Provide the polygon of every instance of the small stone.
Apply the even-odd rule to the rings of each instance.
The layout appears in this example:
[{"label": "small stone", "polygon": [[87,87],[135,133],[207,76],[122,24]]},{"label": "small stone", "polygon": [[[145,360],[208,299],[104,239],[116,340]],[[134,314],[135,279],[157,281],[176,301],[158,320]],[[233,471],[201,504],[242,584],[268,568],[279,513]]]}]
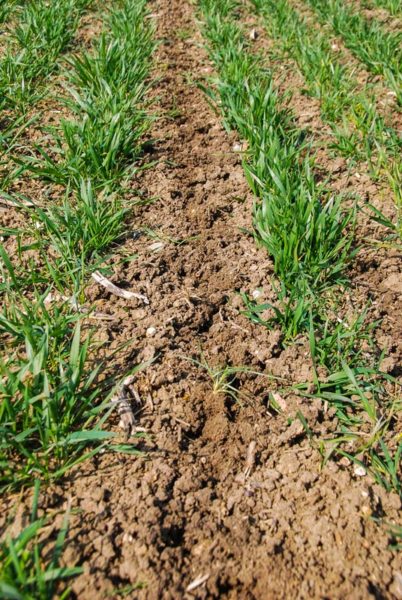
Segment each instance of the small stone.
[{"label": "small stone", "polygon": [[258,289],[257,289],[253,291],[252,294],[253,299],[255,300],[259,299],[262,295],[262,291]]},{"label": "small stone", "polygon": [[390,290],[399,294],[401,294],[402,292],[402,275],[399,273],[393,273],[383,281],[383,286]]},{"label": "small stone", "polygon": [[155,327],[151,326],[146,331],[146,336],[148,337],[152,337],[156,334],[156,330],[157,331]]},{"label": "small stone", "polygon": [[155,242],[149,246],[149,250],[154,251],[159,251],[164,247],[164,243],[162,242]]},{"label": "small stone", "polygon": [[366,476],[367,473],[365,468],[363,466],[359,465],[355,465],[354,468],[354,472],[355,476],[362,477]]},{"label": "small stone", "polygon": [[283,397],[278,393],[274,392],[273,391],[272,396],[274,400],[282,411],[286,411],[287,408],[287,404]]}]

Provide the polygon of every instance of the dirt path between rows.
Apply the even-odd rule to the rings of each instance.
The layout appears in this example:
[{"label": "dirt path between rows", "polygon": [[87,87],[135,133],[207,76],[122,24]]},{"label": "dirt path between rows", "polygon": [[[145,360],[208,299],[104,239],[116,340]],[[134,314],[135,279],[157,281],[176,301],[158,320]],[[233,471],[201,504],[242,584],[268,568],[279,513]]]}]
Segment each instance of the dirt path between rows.
[{"label": "dirt path between rows", "polygon": [[[298,343],[282,351],[278,344],[280,333],[256,327],[240,314],[241,302],[235,291],[263,289],[265,298],[274,297],[269,283],[272,270],[268,257],[240,228],[251,228],[252,199],[247,188],[235,139],[226,133],[198,87],[192,83],[211,70],[195,26],[193,7],[182,0],[156,0],[152,6],[160,40],[157,70],[161,77],[155,89],[164,116],[154,124],[152,160],[158,161],[156,167],[144,172],[133,185],[144,197],[157,199],[137,212],[125,254],[138,253],[138,259],[116,268],[114,281],[148,295],[151,304],[145,307],[112,298],[95,286],[90,290],[97,309],[112,316],[101,331],[110,351],[126,340],[133,342],[113,367],[119,376],[135,363],[155,357],[155,362],[138,376],[137,388],[142,402],[137,414],[138,424],[151,435],[139,446],[148,452],[146,459],[120,455],[104,455],[84,464],[42,498],[42,506],[59,509],[70,495],[74,509],[65,560],[70,564],[84,564],[85,573],[73,582],[73,593],[80,599],[118,598],[125,589],[127,598],[152,599],[205,598],[273,599],[278,598],[401,598],[401,569],[398,556],[387,548],[387,536],[370,517],[384,515],[395,520],[401,503],[395,494],[388,495],[368,478],[354,476],[352,467],[332,462],[320,472],[320,457],[293,417],[300,409],[314,432],[325,434],[337,428],[332,415],[322,403],[312,403],[291,395],[282,401],[283,415],[271,414],[267,399],[276,384],[269,379],[240,373],[234,385],[241,390],[240,403],[214,390],[207,372],[187,359],[200,357],[200,350],[211,365],[242,365],[292,381],[305,381],[312,375],[307,344]],[[158,240],[137,233],[138,226],[158,232]],[[255,461],[249,460],[255,444]]]}]

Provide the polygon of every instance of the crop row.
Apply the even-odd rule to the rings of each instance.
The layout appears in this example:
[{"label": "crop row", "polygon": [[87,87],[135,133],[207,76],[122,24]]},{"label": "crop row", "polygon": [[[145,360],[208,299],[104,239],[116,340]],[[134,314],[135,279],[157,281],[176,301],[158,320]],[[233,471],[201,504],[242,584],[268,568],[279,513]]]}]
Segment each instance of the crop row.
[{"label": "crop row", "polygon": [[372,73],[382,75],[396,94],[399,103],[402,104],[402,76],[401,72],[402,56],[402,36],[400,32],[395,33],[386,31],[375,19],[367,20],[358,12],[353,11],[341,0],[307,0],[308,4],[316,11],[319,18],[323,23],[329,22],[335,32],[343,38],[345,44],[352,52],[358,58],[365,64]]},{"label": "crop row", "polygon": [[332,48],[327,35],[321,31],[311,27],[290,5],[287,0],[253,0],[253,4],[264,19],[270,34],[280,41],[283,53],[294,59],[307,84],[308,93],[320,100],[322,119],[330,125],[334,139],[329,145],[343,156],[354,160],[367,162],[375,179],[381,174],[385,175],[394,191],[397,218],[395,223],[387,222],[388,226],[402,238],[402,197],[399,190],[401,182],[401,161],[402,139],[398,131],[385,122],[384,117],[380,115],[377,109],[375,96],[367,84],[360,91],[353,70],[339,58]]},{"label": "crop row", "polygon": [[[17,157],[22,172],[38,179],[57,199],[44,203],[14,193],[7,196],[27,218],[26,227],[3,229],[6,243],[0,247],[3,307],[0,317],[0,335],[3,357],[0,361],[0,440],[1,486],[3,490],[31,484],[37,478],[48,480],[59,477],[74,465],[102,450],[135,452],[135,448],[112,443],[114,434],[101,429],[112,409],[108,404],[113,391],[119,383],[100,374],[106,367],[102,362],[93,363],[93,353],[100,348],[88,323],[92,311],[85,304],[85,291],[90,275],[96,270],[105,268],[105,252],[122,239],[128,208],[124,198],[126,180],[133,172],[141,154],[144,135],[151,123],[146,111],[149,73],[154,46],[153,29],[147,16],[146,1],[122,0],[106,15],[103,32],[89,50],[66,59],[62,74],[66,82],[66,96],[61,100],[69,117],[62,120],[31,153]],[[33,515],[32,524],[15,540],[8,540],[1,550],[3,567],[0,573],[0,589],[5,595],[29,589],[35,598],[48,598],[57,580],[77,571],[58,568],[60,551],[66,532],[63,527],[55,548],[55,558],[44,571],[39,559],[41,549],[34,540],[44,523]],[[54,65],[57,52],[71,40],[72,26],[55,34],[55,46],[46,38],[42,54],[32,32],[37,25],[35,3],[31,3],[32,18],[27,53],[35,63],[40,55],[48,58],[41,64]],[[84,3],[60,0],[74,18],[74,25]],[[45,71],[36,71],[30,80],[33,90]],[[50,12],[40,17],[41,26],[51,28]],[[25,75],[14,76],[14,81],[22,81]],[[13,248],[15,259],[6,251]]]},{"label": "crop row", "polygon": [[[320,446],[325,461],[333,452],[346,455],[352,460],[371,469],[374,476],[388,488],[400,489],[397,471],[402,449],[388,432],[393,425],[398,403],[392,391],[395,384],[393,378],[380,372],[378,355],[371,340],[375,324],[366,324],[366,310],[347,321],[330,317],[328,313],[339,314],[341,308],[337,298],[347,282],[346,267],[357,251],[353,244],[355,213],[353,208],[342,208],[341,199],[316,182],[310,144],[296,125],[280,94],[275,88],[273,75],[260,55],[253,54],[240,22],[241,6],[236,0],[198,0],[203,22],[203,34],[207,41],[207,49],[218,74],[207,91],[221,110],[227,127],[236,130],[247,145],[243,163],[248,182],[257,200],[254,207],[254,226],[256,241],[267,249],[273,260],[277,283],[270,282],[277,292],[277,304],[257,304],[244,293],[245,312],[255,324],[270,327],[279,324],[282,329],[285,343],[304,331],[308,335],[312,361],[315,369],[314,393],[309,393],[308,385],[298,387],[299,392],[308,397],[324,400],[334,406],[341,429],[328,446]],[[361,349],[363,343],[373,345],[370,360],[364,357]],[[322,368],[327,375],[321,378]]]},{"label": "crop row", "polygon": [[[10,231],[18,240],[17,263],[13,263],[2,247],[3,279],[2,290],[9,298],[0,319],[0,330],[9,349],[15,348],[1,364],[0,392],[3,398],[0,416],[2,453],[7,465],[2,483],[9,484],[29,480],[33,469],[38,473],[49,474],[55,466],[59,474],[75,461],[78,453],[70,451],[71,437],[77,443],[77,426],[94,419],[94,399],[99,390],[95,387],[96,371],[88,371],[89,338],[80,344],[80,320],[76,308],[85,298],[84,290],[89,275],[101,265],[106,248],[121,239],[126,211],[120,189],[122,179],[138,157],[141,146],[140,139],[149,122],[142,106],[153,45],[151,27],[144,27],[145,3],[123,0],[122,7],[111,11],[106,31],[90,52],[69,60],[68,71],[70,97],[64,101],[75,118],[63,122],[52,134],[56,147],[46,151],[40,146],[40,158],[26,157],[26,167],[37,176],[66,186],[62,201],[49,203],[43,208],[30,199],[32,205],[25,209],[31,224],[25,231]],[[51,292],[69,297],[61,307],[46,302]],[[30,259],[26,250],[34,250],[34,257]]]},{"label": "crop row", "polygon": [[391,15],[396,16],[402,16],[402,5],[400,0],[363,0],[363,6],[370,8],[376,7],[386,9]]},{"label": "crop row", "polygon": [[77,29],[80,17],[90,0],[59,0],[49,3],[43,0],[36,2],[29,2],[22,8],[16,25],[11,31],[10,41],[0,62],[0,109],[11,108],[24,112],[31,103],[40,96],[39,84],[56,69],[58,55],[63,52],[71,41]]}]

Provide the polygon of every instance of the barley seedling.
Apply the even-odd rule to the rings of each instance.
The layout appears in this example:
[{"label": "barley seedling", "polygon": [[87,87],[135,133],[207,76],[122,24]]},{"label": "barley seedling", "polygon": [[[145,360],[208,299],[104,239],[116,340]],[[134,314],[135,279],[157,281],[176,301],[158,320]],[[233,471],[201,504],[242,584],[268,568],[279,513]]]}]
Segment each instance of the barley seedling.
[{"label": "barley seedling", "polygon": [[375,74],[383,75],[397,95],[399,103],[401,100],[401,85],[402,79],[400,71],[402,56],[401,42],[402,38],[401,33],[394,33],[388,32],[375,20],[368,21],[360,14],[351,10],[340,0],[306,0],[317,13],[322,22],[329,21],[335,32],[342,37],[347,47]]},{"label": "barley seedling", "polygon": [[71,466],[85,458],[84,450],[90,443],[97,444],[94,449],[99,449],[102,441],[112,435],[95,425],[95,419],[105,408],[94,401],[105,393],[105,384],[96,383],[102,365],[92,367],[89,360],[91,341],[89,336],[81,343],[81,327],[76,313],[72,315],[70,306],[48,308],[45,301],[48,291],[41,295],[37,291],[29,301],[21,294],[9,292],[9,301],[0,317],[0,338],[3,351],[7,348],[0,361],[0,454],[3,467],[0,482],[3,487],[28,483],[32,478],[32,471],[47,478],[61,474]]},{"label": "barley seedling", "polygon": [[402,7],[401,0],[363,0],[363,6],[370,8],[377,7],[387,9],[392,16],[402,16]]},{"label": "barley seedling", "polygon": [[[310,318],[310,349],[315,371],[315,389],[312,394],[307,391],[311,384],[295,386],[304,396],[313,399],[318,399],[335,408],[339,426],[329,444],[329,451],[324,453],[325,461],[333,454],[346,456],[352,461],[369,469],[374,478],[388,489],[401,490],[401,484],[398,472],[398,464],[401,451],[400,444],[393,434],[401,410],[400,397],[400,385],[393,376],[381,372],[379,365],[383,357],[375,345],[373,332],[379,323],[366,323],[367,309],[349,322],[334,319],[321,322]],[[370,364],[367,359],[367,346],[370,346]]]},{"label": "barley seedling", "polygon": [[75,296],[79,296],[89,273],[97,269],[104,260],[105,251],[113,245],[120,242],[124,233],[124,221],[127,211],[123,206],[120,198],[116,195],[108,195],[104,192],[95,193],[89,181],[81,183],[80,189],[74,197],[67,193],[63,203],[59,205],[52,205],[44,209],[37,207],[32,216],[33,226],[29,234],[37,241],[37,248],[48,273],[52,275],[52,280],[62,294],[68,288]]},{"label": "barley seedling", "polygon": [[[5,599],[46,600],[55,596],[56,590],[60,588],[60,582],[82,573],[83,569],[79,567],[61,567],[60,562],[65,544],[68,528],[70,509],[65,513],[62,525],[54,542],[51,553],[44,551],[44,543],[43,536],[45,529],[49,524],[49,517],[38,518],[38,511],[39,481],[36,479],[30,523],[15,537],[7,535],[0,545],[0,596]],[[58,597],[62,600],[67,599],[71,591],[67,588],[62,591]]]},{"label": "barley seedling", "polygon": [[37,2],[30,2],[24,8],[19,21],[13,33],[13,39],[4,57],[0,62],[0,89],[2,98],[0,103],[0,107],[11,107],[25,111],[28,104],[33,102],[39,98],[41,93],[38,89],[38,84],[55,69],[58,56],[69,44],[77,28],[80,16],[89,0],[57,0],[49,4],[43,0]]},{"label": "barley seedling", "polygon": [[[327,194],[316,182],[312,172],[313,160],[309,154],[309,146],[303,139],[303,133],[296,128],[289,110],[279,108],[282,100],[274,88],[271,73],[263,68],[259,57],[248,54],[242,30],[234,20],[224,18],[216,6],[211,9],[210,3],[200,2],[206,21],[204,32],[210,43],[209,52],[218,69],[219,77],[215,84],[224,117],[228,127],[237,129],[241,137],[247,140],[249,147],[244,163],[247,180],[257,200],[254,211],[254,224],[257,240],[267,248],[274,261],[275,272],[280,282],[280,306],[273,307],[274,317],[287,326],[285,338],[295,335],[306,322],[309,308],[308,300],[332,285],[345,283],[344,268],[351,255],[352,234],[345,235],[346,228],[354,222],[354,212],[341,210],[340,198],[325,198]],[[257,319],[258,307],[247,301],[248,313]],[[292,312],[296,318],[289,318]]]},{"label": "barley seedling", "polygon": [[335,140],[330,146],[344,156],[358,161],[367,160],[372,168],[373,177],[377,177],[380,167],[378,163],[378,155],[383,147],[390,156],[398,156],[401,150],[401,139],[396,131],[385,124],[384,120],[377,112],[375,99],[369,86],[358,93],[354,73],[335,56],[328,37],[320,31],[311,28],[285,0],[277,2],[257,0],[253,0],[253,4],[263,16],[271,34],[280,40],[284,52],[295,60],[307,84],[307,93],[319,99],[322,118],[330,124]]},{"label": "barley seedling", "polygon": [[[70,80],[73,86],[69,107],[78,119],[65,122],[61,129],[59,154],[66,152],[67,161],[63,167],[42,149],[42,168],[50,179],[66,186],[64,202],[42,208],[31,203],[32,228],[17,234],[19,260],[15,268],[3,247],[1,251],[2,290],[7,299],[0,317],[0,345],[9,352],[0,360],[0,460],[3,468],[0,483],[4,487],[15,487],[30,483],[33,472],[46,479],[59,477],[69,468],[102,449],[115,434],[103,430],[102,426],[110,411],[105,411],[112,384],[101,374],[105,365],[93,362],[94,341],[93,332],[83,329],[79,301],[87,276],[104,261],[106,249],[121,239],[126,211],[121,197],[104,189],[111,179],[117,187],[128,158],[138,155],[138,140],[145,130],[144,95],[146,88],[144,82],[149,70],[149,56],[154,46],[149,25],[144,26],[145,3],[127,0],[109,14],[110,29],[121,36],[107,41],[104,35],[98,45],[100,54],[70,61],[77,66]],[[26,250],[36,250],[36,267],[29,273],[30,259],[25,257]],[[113,450],[135,452],[131,445],[107,445]],[[55,287],[59,290],[60,301],[48,300]],[[28,161],[21,166],[38,170],[40,166]],[[67,177],[60,177],[65,166]],[[136,22],[125,22],[134,17]]]},{"label": "barley seedling", "polygon": [[109,18],[110,32],[103,35],[91,52],[69,60],[69,69],[66,74],[70,84],[69,90],[71,97],[64,100],[74,119],[62,121],[60,130],[53,130],[54,147],[48,150],[40,148],[41,160],[26,158],[25,162],[35,174],[67,187],[70,182],[77,189],[83,179],[90,179],[95,187],[112,187],[118,185],[141,153],[144,135],[149,126],[150,120],[145,111],[145,96],[149,86],[145,81],[150,69],[150,57],[154,48],[151,25],[144,27],[145,3],[134,3],[128,0],[123,3],[121,8],[113,10]]},{"label": "barley seedling", "polygon": [[[267,303],[258,303],[246,294],[241,294],[245,307],[243,314],[249,318],[254,323],[272,329],[279,325],[282,329],[283,335],[282,343],[285,344],[297,337],[300,332],[307,329],[309,322],[309,314],[313,308],[314,302],[314,298],[306,294],[300,294],[298,290],[289,295],[282,284],[280,290],[275,289],[277,297],[277,304]],[[269,312],[272,316],[264,317]]]},{"label": "barley seedling", "polygon": [[2,24],[6,22],[12,13],[15,7],[16,1],[14,0],[2,0],[1,4],[0,5],[0,24]]}]

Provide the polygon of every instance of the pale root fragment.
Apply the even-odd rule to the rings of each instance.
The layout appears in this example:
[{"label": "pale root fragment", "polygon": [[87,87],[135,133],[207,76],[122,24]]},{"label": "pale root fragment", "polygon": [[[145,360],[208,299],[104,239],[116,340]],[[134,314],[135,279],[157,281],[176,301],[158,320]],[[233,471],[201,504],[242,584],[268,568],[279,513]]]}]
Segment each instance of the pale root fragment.
[{"label": "pale root fragment", "polygon": [[200,576],[198,577],[189,584],[186,589],[187,592],[190,592],[194,590],[206,582],[210,576],[210,574],[205,574],[207,575]]},{"label": "pale root fragment", "polygon": [[92,278],[98,283],[104,287],[110,293],[122,298],[129,300],[134,298],[137,299],[142,300],[145,304],[149,304],[149,300],[145,295],[133,292],[126,290],[120,288],[114,284],[98,271],[96,271],[92,274]]}]

